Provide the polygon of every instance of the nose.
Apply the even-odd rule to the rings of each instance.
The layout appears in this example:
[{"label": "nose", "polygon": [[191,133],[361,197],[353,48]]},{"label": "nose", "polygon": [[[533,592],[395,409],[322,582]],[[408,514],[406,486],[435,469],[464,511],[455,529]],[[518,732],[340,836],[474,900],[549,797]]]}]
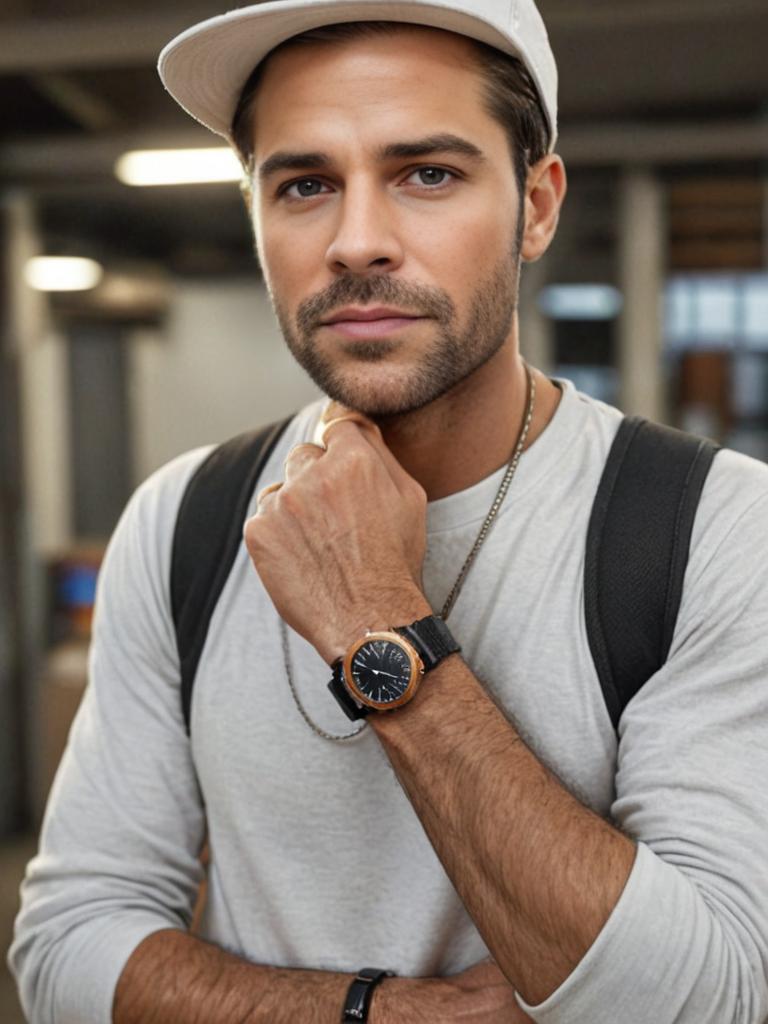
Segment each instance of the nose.
[{"label": "nose", "polygon": [[326,253],[326,263],[334,273],[379,273],[397,269],[402,263],[404,255],[393,212],[384,192],[373,183],[361,183],[347,186],[338,206],[338,216],[333,236]]}]

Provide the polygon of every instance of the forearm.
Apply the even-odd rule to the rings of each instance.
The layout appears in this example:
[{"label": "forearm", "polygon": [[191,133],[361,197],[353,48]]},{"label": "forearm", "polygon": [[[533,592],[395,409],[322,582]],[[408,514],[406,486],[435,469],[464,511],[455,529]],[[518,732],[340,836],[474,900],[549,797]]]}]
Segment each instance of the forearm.
[{"label": "forearm", "polygon": [[569,976],[600,932],[620,896],[635,860],[635,846],[627,837],[579,803],[535,757],[459,657],[451,657],[433,672],[410,705],[392,714],[372,717],[374,728],[443,865],[498,964],[515,988],[532,1005],[543,1001]]},{"label": "forearm", "polygon": [[[118,983],[113,1012],[113,1024],[294,1024],[332,1024],[339,1021],[352,975],[330,972],[256,966],[178,930],[164,930],[150,935],[131,956]],[[511,988],[495,964],[486,961],[447,978],[388,978],[375,988],[367,1016],[371,1024],[398,1024],[417,1020],[423,1024],[462,1024],[467,1021],[530,1024],[530,1020],[517,1005]]]},{"label": "forearm", "polygon": [[332,972],[275,968],[255,965],[178,930],[161,930],[147,937],[131,956],[118,982],[113,1009],[113,1024],[263,1024],[292,1024],[299,1019],[304,1024],[331,1024],[339,1019],[351,975]]}]

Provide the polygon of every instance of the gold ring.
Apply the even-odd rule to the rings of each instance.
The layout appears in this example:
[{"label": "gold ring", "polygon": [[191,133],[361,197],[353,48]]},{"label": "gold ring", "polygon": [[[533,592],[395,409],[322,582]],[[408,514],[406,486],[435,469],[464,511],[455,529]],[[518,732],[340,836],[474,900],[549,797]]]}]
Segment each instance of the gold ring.
[{"label": "gold ring", "polygon": [[330,419],[324,426],[321,435],[321,439],[324,445],[326,444],[325,440],[327,432],[334,426],[345,421],[357,422],[361,425],[365,426],[367,422],[365,418],[360,413],[352,412]]},{"label": "gold ring", "polygon": [[277,482],[269,485],[261,489],[257,497],[257,505],[259,505],[266,496],[279,490],[283,486],[283,482]]}]

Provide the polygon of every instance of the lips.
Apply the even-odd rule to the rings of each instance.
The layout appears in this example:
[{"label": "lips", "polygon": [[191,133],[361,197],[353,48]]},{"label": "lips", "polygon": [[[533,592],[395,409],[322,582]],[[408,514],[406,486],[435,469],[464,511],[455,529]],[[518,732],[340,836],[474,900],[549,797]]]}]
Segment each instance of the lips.
[{"label": "lips", "polygon": [[324,326],[328,326],[339,323],[384,321],[389,320],[406,320],[421,319],[418,315],[413,314],[397,309],[386,307],[377,307],[375,308],[352,308],[344,309],[335,313],[330,317],[322,322]]},{"label": "lips", "polygon": [[369,341],[374,339],[389,337],[423,319],[423,317],[387,307],[377,308],[349,308],[337,312],[322,324],[349,340]]}]

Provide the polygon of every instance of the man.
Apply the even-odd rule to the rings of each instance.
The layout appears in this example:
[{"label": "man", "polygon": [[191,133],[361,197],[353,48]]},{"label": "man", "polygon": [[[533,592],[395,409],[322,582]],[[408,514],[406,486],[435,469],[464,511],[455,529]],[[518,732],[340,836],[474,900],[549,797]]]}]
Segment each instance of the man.
[{"label": "man", "polygon": [[[539,259],[553,239],[567,185],[555,144],[554,63],[534,4],[287,2],[246,8],[191,30],[166,50],[162,73],[178,100],[214,129],[229,130],[252,173],[251,213],[264,274],[287,344],[336,405],[311,407],[295,417],[264,470],[245,530],[246,541],[217,606],[195,686],[190,740],[184,731],[167,583],[174,522],[185,485],[208,452],[189,453],[154,476],[134,497],[112,541],[100,585],[91,682],[52,795],[38,858],[30,865],[12,958],[29,1016],[35,1022],[280,1022],[371,1021],[759,1023],[768,1014],[768,736],[767,467],[730,451],[718,454],[702,493],[671,656],[628,707],[616,738],[603,703],[582,620],[584,541],[592,500],[621,415],[521,362],[516,308],[520,262]],[[207,902],[198,935],[189,935],[206,829],[211,851]],[[370,706],[364,731],[353,730],[325,686],[333,664],[336,699],[353,713]],[[368,980],[352,982],[363,965],[378,968]]]}]

